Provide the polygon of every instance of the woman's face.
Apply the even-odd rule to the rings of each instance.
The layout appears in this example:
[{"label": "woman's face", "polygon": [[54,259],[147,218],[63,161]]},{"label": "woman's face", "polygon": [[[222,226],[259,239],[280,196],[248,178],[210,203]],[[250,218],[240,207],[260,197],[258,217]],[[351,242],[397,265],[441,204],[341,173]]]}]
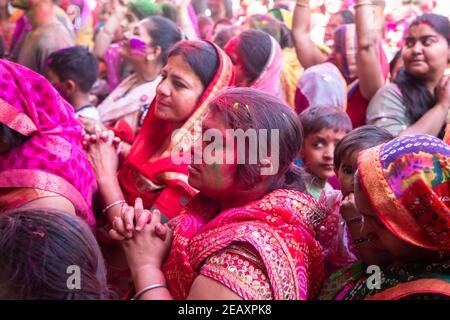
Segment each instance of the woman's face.
[{"label": "woman's face", "polygon": [[413,262],[420,261],[426,251],[423,249],[410,244],[395,236],[380,220],[370,204],[359,182],[359,175],[355,174],[355,203],[363,218],[363,223],[361,236],[369,239],[367,244],[363,244],[366,250],[362,257],[364,261],[367,265],[376,265],[384,267],[393,262]]},{"label": "woman's face", "polygon": [[239,56],[238,52],[239,42],[239,38],[240,37],[236,36],[229,41],[225,46],[224,49],[230,58],[232,62],[235,75],[235,87],[250,87],[250,80],[247,76],[244,69],[242,61]]},{"label": "woman's face", "polygon": [[147,33],[146,21],[142,21],[134,25],[134,26],[130,31],[124,34],[123,41],[123,46],[120,53],[122,57],[126,60],[131,63],[145,63],[148,55],[152,53],[156,55],[154,47],[150,44],[152,44],[152,40],[151,36]]},{"label": "woman's face", "polygon": [[194,111],[198,101],[205,88],[200,79],[181,55],[170,56],[166,65],[161,72],[163,79],[158,86],[156,90],[156,106],[155,113],[156,117],[162,120],[174,123],[184,123],[191,115]]},{"label": "woman's face", "polygon": [[427,24],[421,23],[421,24],[410,27],[406,37],[402,55],[405,69],[413,76],[424,81],[437,81],[443,76],[449,60],[449,50],[447,40]]},{"label": "woman's face", "polygon": [[[233,153],[236,159],[235,146],[229,143],[226,143],[226,139],[230,139],[228,128],[227,128],[222,116],[216,112],[209,112],[202,122],[202,138],[206,137],[205,133],[214,134],[214,137],[218,136],[222,137],[222,145],[211,152],[212,142],[203,141],[201,148],[192,148],[192,162],[188,169],[189,174],[188,181],[191,186],[208,196],[219,201],[232,198],[236,194],[237,176],[237,165],[235,160],[230,165],[226,160],[227,155]],[[214,146],[218,143],[214,140]]]}]

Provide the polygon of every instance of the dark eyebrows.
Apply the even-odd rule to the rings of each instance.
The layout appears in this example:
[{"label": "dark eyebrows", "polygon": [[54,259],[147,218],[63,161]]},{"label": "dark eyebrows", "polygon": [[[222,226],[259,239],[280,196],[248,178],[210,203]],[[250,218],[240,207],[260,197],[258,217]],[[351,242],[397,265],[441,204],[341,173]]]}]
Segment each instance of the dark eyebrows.
[{"label": "dark eyebrows", "polygon": [[320,136],[316,136],[314,140],[317,141],[324,143],[327,143],[327,139]]},{"label": "dark eyebrows", "polygon": [[[429,38],[436,38],[437,40],[438,36],[437,35],[433,35],[432,34],[428,35],[425,35],[418,38],[420,39],[418,40],[423,41]],[[405,39],[405,42],[408,41],[416,40],[417,38],[411,36],[407,36]]]},{"label": "dark eyebrows", "polygon": [[171,74],[170,77],[175,81],[176,81],[180,82],[186,86],[190,86],[190,82],[185,80],[184,78],[179,76],[175,74]]}]

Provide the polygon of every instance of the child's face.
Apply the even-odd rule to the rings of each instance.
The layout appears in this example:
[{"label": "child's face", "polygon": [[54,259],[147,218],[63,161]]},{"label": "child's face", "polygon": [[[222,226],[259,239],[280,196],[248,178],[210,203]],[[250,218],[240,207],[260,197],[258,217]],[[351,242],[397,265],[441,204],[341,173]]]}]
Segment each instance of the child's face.
[{"label": "child's face", "polygon": [[47,78],[54,88],[66,99],[68,99],[66,91],[63,83],[58,76],[50,67],[47,72]]},{"label": "child's face", "polygon": [[336,172],[339,182],[343,196],[345,197],[354,192],[354,175],[357,169],[357,159],[359,151],[355,151],[350,154],[343,157],[339,167]]},{"label": "child's face", "polygon": [[307,170],[314,175],[322,180],[326,180],[334,175],[333,157],[336,144],[346,135],[346,131],[337,131],[334,129],[329,129],[325,128],[318,132],[307,135],[304,141],[303,148],[300,154],[301,158],[304,163]]}]

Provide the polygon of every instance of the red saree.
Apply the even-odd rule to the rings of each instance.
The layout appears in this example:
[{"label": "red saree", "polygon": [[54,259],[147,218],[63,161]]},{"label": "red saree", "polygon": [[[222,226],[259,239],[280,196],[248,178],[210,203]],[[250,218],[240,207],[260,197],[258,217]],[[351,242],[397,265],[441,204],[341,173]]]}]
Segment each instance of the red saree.
[{"label": "red saree", "polygon": [[[322,285],[323,275],[323,261],[321,247],[314,238],[315,234],[314,229],[325,215],[323,208],[311,197],[295,191],[287,190],[276,190],[261,199],[238,208],[229,209],[217,215],[215,205],[202,194],[197,195],[172,223],[176,224],[174,239],[169,257],[163,268],[169,290],[175,299],[186,299],[192,284],[205,260],[216,252],[237,242],[248,244],[256,250],[263,262],[269,279],[274,299],[313,299]],[[249,296],[243,292],[240,297],[248,300]],[[254,283],[254,289],[258,289],[260,284]],[[224,278],[221,283],[226,284],[228,280]]]},{"label": "red saree", "polygon": [[159,159],[152,161],[148,161],[151,157],[160,147],[163,143],[173,132],[173,125],[155,118],[155,99],[153,102],[145,119],[141,130],[137,137],[125,162],[121,168],[118,177],[125,196],[128,203],[133,203],[137,197],[141,197],[146,208],[153,206],[164,206],[161,211],[173,217],[181,207],[186,204],[190,197],[198,192],[187,184],[188,175],[187,164],[175,164],[171,158],[172,149],[181,148],[185,152],[190,152],[190,148],[193,144],[194,124],[201,120],[206,113],[208,104],[216,93],[223,88],[233,85],[234,75],[231,61],[226,54],[218,47],[214,45],[219,57],[220,64],[213,80],[206,89],[200,99],[194,112],[181,129],[190,134],[183,135],[180,130],[172,139],[170,144]]}]

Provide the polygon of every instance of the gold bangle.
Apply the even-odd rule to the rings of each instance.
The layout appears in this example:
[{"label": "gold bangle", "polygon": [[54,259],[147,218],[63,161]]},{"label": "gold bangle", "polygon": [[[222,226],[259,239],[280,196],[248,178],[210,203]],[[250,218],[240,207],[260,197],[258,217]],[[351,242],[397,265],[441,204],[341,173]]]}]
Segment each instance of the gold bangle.
[{"label": "gold bangle", "polygon": [[309,9],[309,3],[307,4],[300,2],[302,1],[297,1],[296,4],[296,6],[305,8]]},{"label": "gold bangle", "polygon": [[358,3],[354,5],[354,9],[356,9],[363,6],[368,5],[373,5],[373,3],[371,2],[366,2],[368,1],[364,2]]}]

